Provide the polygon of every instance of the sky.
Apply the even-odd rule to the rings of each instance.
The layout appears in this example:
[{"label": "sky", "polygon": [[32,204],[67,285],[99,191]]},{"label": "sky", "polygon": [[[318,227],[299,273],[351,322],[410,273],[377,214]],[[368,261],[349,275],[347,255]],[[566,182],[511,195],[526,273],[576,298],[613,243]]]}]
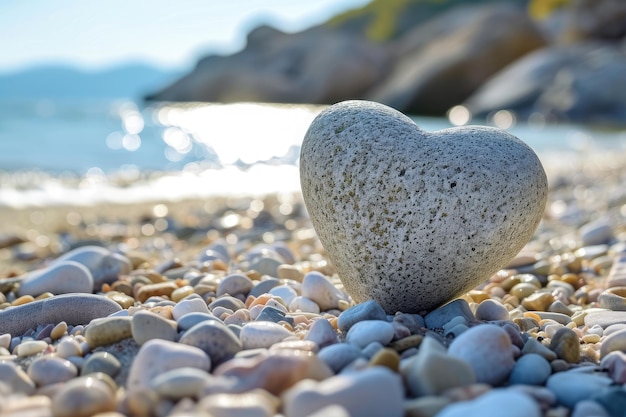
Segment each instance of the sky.
[{"label": "sky", "polygon": [[322,22],[339,12],[366,4],[370,0],[54,0],[1,0],[0,8],[0,72],[11,72],[43,64],[67,64],[86,69],[102,69],[129,62],[144,62],[166,69],[184,70],[194,65],[198,58],[211,53],[232,53],[244,47],[246,33],[263,22],[288,32],[295,32]]}]

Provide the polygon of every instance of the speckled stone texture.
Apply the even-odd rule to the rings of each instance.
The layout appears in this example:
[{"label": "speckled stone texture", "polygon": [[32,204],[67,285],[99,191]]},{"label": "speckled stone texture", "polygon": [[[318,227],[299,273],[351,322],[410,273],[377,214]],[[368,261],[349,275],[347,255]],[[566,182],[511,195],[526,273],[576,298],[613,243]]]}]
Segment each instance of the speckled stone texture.
[{"label": "speckled stone texture", "polygon": [[346,289],[357,303],[373,298],[389,313],[431,310],[475,287],[509,262],[531,238],[543,214],[547,196],[547,180],[542,165],[533,150],[511,134],[495,128],[472,126],[448,129],[432,133],[425,132],[406,116],[384,105],[363,101],[347,101],[329,107],[314,120],[306,134],[301,148],[300,169],[302,193],[314,227]]}]

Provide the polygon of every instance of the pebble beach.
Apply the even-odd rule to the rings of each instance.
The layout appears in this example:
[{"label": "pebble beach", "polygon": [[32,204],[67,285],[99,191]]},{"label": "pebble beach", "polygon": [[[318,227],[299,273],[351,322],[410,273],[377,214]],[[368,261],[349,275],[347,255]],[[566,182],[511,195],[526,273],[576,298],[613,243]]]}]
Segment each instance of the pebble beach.
[{"label": "pebble beach", "polygon": [[294,193],[88,206],[61,206],[0,209],[0,373],[0,416],[107,416],[260,416],[310,417],[331,416],[502,416],[541,417],[623,416],[626,405],[626,193],[626,157],[598,152],[575,158],[542,158],[549,182],[549,198],[541,224],[530,242],[507,266],[458,299],[429,312],[388,314],[374,301],[355,304],[341,284],[310,222],[300,194]]}]

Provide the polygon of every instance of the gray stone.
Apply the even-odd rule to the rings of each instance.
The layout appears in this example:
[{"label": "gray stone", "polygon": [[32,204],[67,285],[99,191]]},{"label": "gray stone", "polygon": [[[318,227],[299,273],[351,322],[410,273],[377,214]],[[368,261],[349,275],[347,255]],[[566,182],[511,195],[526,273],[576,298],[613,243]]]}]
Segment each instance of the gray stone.
[{"label": "gray stone", "polygon": [[626,311],[605,311],[589,312],[584,318],[584,322],[586,326],[591,327],[598,325],[605,329],[610,325],[622,323],[626,324]]},{"label": "gray stone", "polygon": [[255,320],[256,321],[268,321],[276,323],[280,321],[284,321],[288,323],[293,326],[295,325],[294,318],[286,316],[284,312],[276,308],[269,306],[265,306]]},{"label": "gray stone", "polygon": [[378,320],[365,320],[357,323],[352,326],[346,335],[346,342],[357,345],[361,348],[363,348],[370,343],[375,342],[380,342],[383,346],[388,344],[393,339],[394,333],[394,329],[392,324],[386,321]]},{"label": "gray stone", "polygon": [[43,293],[48,292],[55,294],[78,293],[92,293],[94,282],[91,272],[83,265],[77,262],[71,261],[63,261],[55,263],[49,267],[31,272],[26,275],[20,285],[18,292],[18,296],[30,295],[35,297]]},{"label": "gray stone", "polygon": [[552,391],[556,396],[559,403],[569,408],[574,408],[577,403],[590,398],[603,392],[613,381],[609,378],[603,375],[599,375],[580,372],[565,371],[553,374],[548,379],[545,386]]},{"label": "gray stone", "polygon": [[254,286],[252,280],[246,276],[241,274],[232,274],[223,278],[218,285],[216,292],[217,297],[227,294],[231,296],[243,295],[245,298]]},{"label": "gray stone", "polygon": [[199,323],[203,321],[210,320],[216,321],[222,323],[220,319],[211,314],[207,313],[188,313],[181,317],[177,320],[178,330],[187,330]]},{"label": "gray stone", "polygon": [[509,320],[509,312],[503,304],[495,300],[491,299],[486,299],[479,304],[476,310],[476,319],[488,321]]},{"label": "gray stone", "polygon": [[274,344],[280,342],[294,334],[279,324],[267,321],[256,321],[247,323],[243,327],[239,336],[243,349],[268,348]]},{"label": "gray stone", "polygon": [[541,163],[531,148],[514,136],[499,129],[477,126],[455,128],[433,133],[424,132],[409,118],[390,108],[373,102],[349,101],[330,106],[317,116],[306,133],[300,154],[300,176],[303,196],[314,227],[346,289],[356,303],[374,299],[389,313],[431,310],[459,296],[488,278],[511,260],[531,238],[542,217],[547,197],[547,179]]},{"label": "gray stone", "polygon": [[39,387],[56,383],[68,381],[77,376],[78,372],[77,368],[67,360],[63,358],[48,355],[38,357],[32,361],[28,367],[27,373],[30,378]]},{"label": "gray stone", "polygon": [[94,284],[94,290],[99,291],[103,283],[111,283],[117,279],[121,275],[130,273],[132,266],[128,258],[120,254],[111,251],[105,248],[97,246],[83,246],[70,251],[55,260],[55,263],[71,260],[82,264],[87,267],[93,276]]},{"label": "gray stone", "polygon": [[273,288],[280,285],[280,280],[276,278],[268,278],[259,282],[253,287],[249,293],[249,295],[256,297],[269,292]]},{"label": "gray stone", "polygon": [[337,323],[338,327],[344,334],[355,324],[360,321],[369,320],[380,320],[384,321],[387,317],[385,312],[377,302],[373,300],[369,300],[351,307],[340,314]]},{"label": "gray stone", "polygon": [[91,373],[103,372],[113,378],[121,371],[121,363],[112,353],[99,351],[92,354],[87,358],[81,369],[81,377]]},{"label": "gray stone", "polygon": [[344,367],[358,358],[363,357],[361,350],[355,345],[344,343],[330,345],[324,348],[319,351],[318,356],[324,362],[336,373],[342,370]]},{"label": "gray stone", "polygon": [[459,317],[463,318],[466,324],[475,318],[467,302],[462,299],[457,299],[438,308],[432,311],[425,316],[425,324],[428,329],[443,329],[447,323],[456,318]]},{"label": "gray stone", "polygon": [[0,311],[0,334],[9,333],[15,335],[21,335],[29,329],[34,328],[43,323],[57,323],[64,321],[69,325],[77,325],[86,324],[96,318],[104,317],[121,310],[120,305],[106,297],[90,294],[63,294],[60,295],[5,309]]},{"label": "gray stone", "polygon": [[515,364],[513,356],[514,350],[511,340],[506,331],[494,324],[482,324],[470,328],[454,339],[448,350],[449,354],[465,361],[470,364],[475,374],[477,382],[489,384],[495,386],[505,381],[508,377]]},{"label": "gray stone", "polygon": [[327,319],[321,318],[313,322],[303,340],[309,340],[314,342],[321,349],[325,347],[333,344],[338,343],[338,336],[335,330]]},{"label": "gray stone", "polygon": [[209,356],[213,365],[216,366],[232,358],[238,352],[242,350],[242,344],[232,331],[223,324],[217,321],[211,320],[207,320],[199,323],[188,330],[180,337],[179,342],[181,344],[193,346],[199,348]]},{"label": "gray stone", "polygon": [[514,384],[539,385],[543,385],[552,372],[550,364],[545,358],[537,354],[531,353],[522,356],[517,361],[509,377],[509,383]]},{"label": "gray stone", "polygon": [[175,341],[178,335],[176,322],[168,319],[158,314],[148,311],[141,311],[141,310],[134,313],[131,320],[131,326],[132,336],[136,343],[140,346],[149,340],[154,339],[162,339],[171,341]]},{"label": "gray stone", "polygon": [[403,367],[402,372],[406,380],[407,385],[412,395],[416,397],[431,395],[439,395],[445,390],[472,384],[476,382],[474,372],[470,365],[465,361],[447,354],[445,351],[441,351],[434,349],[424,349],[420,348],[418,354]]},{"label": "gray stone", "polygon": [[502,416],[504,412],[507,417],[540,417],[543,415],[538,403],[533,398],[526,394],[512,389],[495,389],[487,393],[469,401],[460,401],[450,405],[437,414],[437,417],[461,417],[474,416],[491,417]]}]

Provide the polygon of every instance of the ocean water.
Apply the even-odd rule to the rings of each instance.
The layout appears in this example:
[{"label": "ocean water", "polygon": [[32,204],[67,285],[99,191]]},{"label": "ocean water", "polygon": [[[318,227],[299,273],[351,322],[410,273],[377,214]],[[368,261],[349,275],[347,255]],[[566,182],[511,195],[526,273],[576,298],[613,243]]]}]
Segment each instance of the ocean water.
[{"label": "ocean water", "polygon": [[[215,195],[258,195],[277,192],[291,193],[299,191],[298,158],[301,141],[311,121],[322,110],[323,106],[250,103],[226,104],[195,103],[177,104],[160,103],[147,105],[125,100],[82,100],[29,100],[0,102],[0,206],[23,207],[63,204],[96,204],[100,202],[131,202],[143,200],[172,200],[188,198],[205,198]],[[623,153],[626,148],[626,131],[592,129],[573,125],[547,125],[536,119],[529,123],[517,123],[513,114],[501,111],[486,123],[507,129],[531,146],[547,165],[576,162],[594,152]],[[458,111],[445,118],[412,117],[426,131],[440,130],[467,121],[467,115]]]}]

